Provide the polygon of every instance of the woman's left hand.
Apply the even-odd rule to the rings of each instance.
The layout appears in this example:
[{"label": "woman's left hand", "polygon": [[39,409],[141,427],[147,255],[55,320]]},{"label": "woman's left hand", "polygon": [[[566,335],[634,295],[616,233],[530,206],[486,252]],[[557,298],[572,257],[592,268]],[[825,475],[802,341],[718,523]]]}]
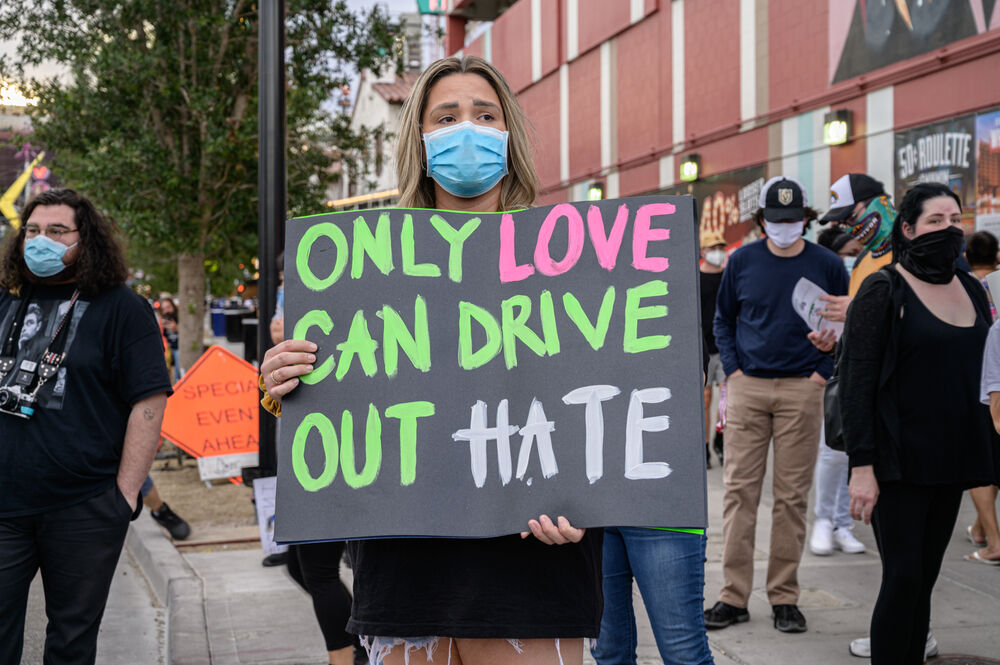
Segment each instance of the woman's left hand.
[{"label": "woman's left hand", "polygon": [[849,509],[851,517],[856,520],[863,520],[866,525],[871,522],[872,513],[877,503],[879,492],[879,486],[873,470],[873,465],[855,466],[851,471],[849,486],[850,505]]},{"label": "woman's left hand", "polygon": [[580,542],[587,530],[573,527],[565,516],[559,516],[556,524],[546,515],[542,515],[536,520],[529,520],[530,532],[522,532],[521,537],[526,538],[531,534],[540,541],[549,545],[560,545]]}]

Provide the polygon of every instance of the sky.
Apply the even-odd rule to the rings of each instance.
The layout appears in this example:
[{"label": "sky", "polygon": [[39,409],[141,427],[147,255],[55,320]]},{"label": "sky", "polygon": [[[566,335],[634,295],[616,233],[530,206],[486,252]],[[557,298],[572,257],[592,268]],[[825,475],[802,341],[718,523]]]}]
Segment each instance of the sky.
[{"label": "sky", "polygon": [[417,7],[417,0],[347,0],[347,4],[353,9],[368,9],[375,5],[381,5],[387,7],[390,15],[397,16],[401,13],[415,12]]}]

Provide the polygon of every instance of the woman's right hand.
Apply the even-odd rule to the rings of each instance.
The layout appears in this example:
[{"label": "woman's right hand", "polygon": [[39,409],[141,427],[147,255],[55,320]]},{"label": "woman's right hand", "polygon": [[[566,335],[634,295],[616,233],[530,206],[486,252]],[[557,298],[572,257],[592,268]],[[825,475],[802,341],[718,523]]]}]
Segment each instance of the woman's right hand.
[{"label": "woman's right hand", "polygon": [[560,515],[555,523],[546,515],[542,515],[537,519],[528,520],[530,532],[521,532],[521,538],[524,539],[531,535],[547,545],[560,545],[580,542],[586,532],[586,528],[576,528],[572,526],[566,517]]},{"label": "woman's right hand", "polygon": [[856,520],[863,520],[865,524],[870,524],[872,512],[876,505],[879,493],[878,481],[875,477],[872,465],[857,466],[852,469],[849,485],[850,509],[851,517]]},{"label": "woman's right hand", "polygon": [[260,366],[260,371],[266,390],[271,397],[278,401],[296,387],[300,382],[298,377],[312,372],[316,358],[314,354],[318,348],[316,344],[307,340],[286,340],[270,348],[265,354],[264,359]]}]

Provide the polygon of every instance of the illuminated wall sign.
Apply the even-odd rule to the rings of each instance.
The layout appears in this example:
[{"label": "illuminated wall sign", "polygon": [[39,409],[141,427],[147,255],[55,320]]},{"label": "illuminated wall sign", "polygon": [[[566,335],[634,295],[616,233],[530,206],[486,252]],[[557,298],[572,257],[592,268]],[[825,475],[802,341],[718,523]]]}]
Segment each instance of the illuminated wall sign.
[{"label": "illuminated wall sign", "polygon": [[850,139],[852,131],[852,112],[846,109],[842,109],[826,114],[824,119],[823,140],[824,144],[829,145],[841,145],[846,143]]},{"label": "illuminated wall sign", "polygon": [[690,154],[684,158],[680,165],[680,180],[684,182],[692,182],[698,179],[700,171],[700,156],[697,154]]}]

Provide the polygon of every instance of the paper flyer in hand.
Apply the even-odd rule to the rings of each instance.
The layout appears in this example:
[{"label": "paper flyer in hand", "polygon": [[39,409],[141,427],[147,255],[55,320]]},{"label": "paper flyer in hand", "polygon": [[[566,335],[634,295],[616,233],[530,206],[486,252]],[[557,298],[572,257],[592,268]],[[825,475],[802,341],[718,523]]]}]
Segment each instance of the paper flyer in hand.
[{"label": "paper flyer in hand", "polygon": [[833,330],[838,341],[843,331],[843,323],[826,320],[820,312],[825,308],[825,303],[819,298],[828,295],[824,290],[811,281],[803,277],[799,279],[793,290],[792,296],[793,306],[796,312],[804,319],[811,330],[818,332],[826,330]]}]

